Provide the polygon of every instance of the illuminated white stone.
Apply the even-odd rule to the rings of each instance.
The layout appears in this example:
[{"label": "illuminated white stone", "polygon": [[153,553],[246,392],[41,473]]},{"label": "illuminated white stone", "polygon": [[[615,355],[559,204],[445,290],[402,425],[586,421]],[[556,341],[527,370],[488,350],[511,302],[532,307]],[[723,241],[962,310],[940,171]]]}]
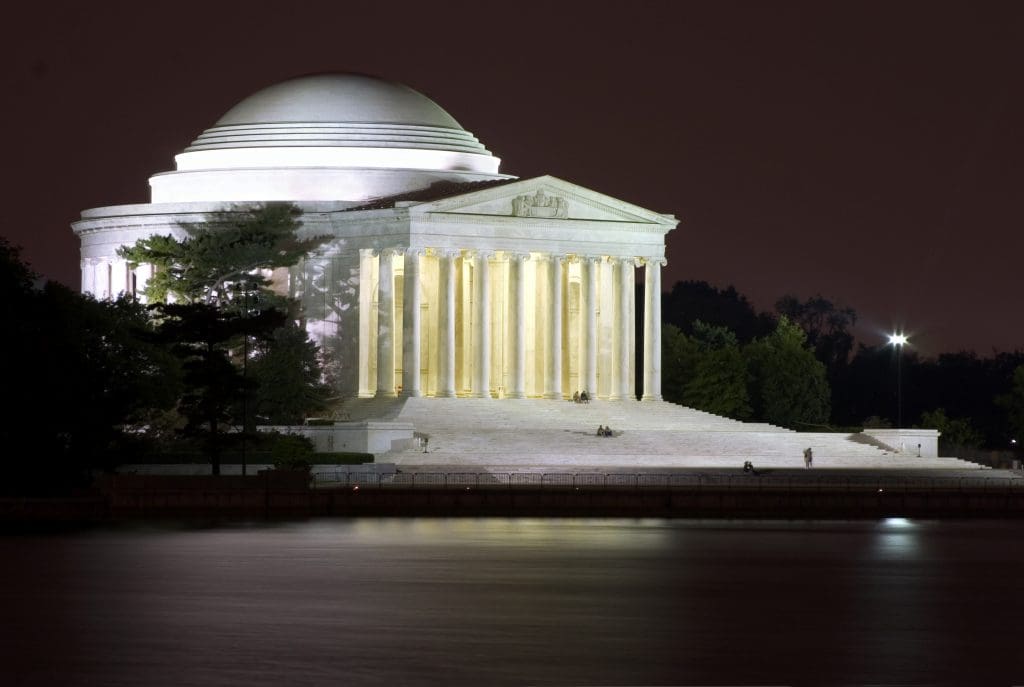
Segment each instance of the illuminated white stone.
[{"label": "illuminated white stone", "polygon": [[[213,213],[242,211],[266,201],[295,201],[303,211],[303,234],[330,238],[297,266],[274,275],[275,287],[302,302],[308,331],[323,351],[341,397],[431,396],[564,398],[584,389],[594,398],[628,400],[642,390],[647,400],[660,399],[660,345],[645,346],[644,390],[633,388],[635,265],[647,264],[648,312],[657,301],[665,238],[677,220],[550,176],[519,180],[499,173],[499,160],[430,99],[405,87],[367,78],[342,75],[302,78],[276,85],[242,101],[177,157],[176,170],[152,176],[152,203],[89,209],[73,226],[82,243],[82,289],[104,299],[144,286],[152,271],[144,264],[131,271],[116,255],[117,248],[153,234],[183,235],[182,225],[206,222]],[[661,334],[651,323],[648,340]],[[431,186],[447,181],[444,193]]]}]

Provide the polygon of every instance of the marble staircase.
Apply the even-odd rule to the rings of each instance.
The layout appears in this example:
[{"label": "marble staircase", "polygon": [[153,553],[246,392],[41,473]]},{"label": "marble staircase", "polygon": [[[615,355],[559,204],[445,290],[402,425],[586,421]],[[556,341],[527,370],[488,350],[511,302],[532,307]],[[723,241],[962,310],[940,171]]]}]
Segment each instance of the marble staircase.
[{"label": "marble staircase", "polygon": [[[401,399],[353,399],[342,410],[345,420],[386,419],[414,424],[417,436],[426,439],[426,445],[389,453],[381,459],[407,466],[437,465],[460,469],[485,466],[513,470],[552,467],[576,469],[626,467],[646,468],[739,467],[748,459],[758,467],[803,467],[803,448],[814,448],[814,468],[976,469],[981,466],[953,458],[927,458],[884,450],[857,434],[797,432],[762,423],[745,423],[665,402],[627,402],[593,401],[588,404],[551,400],[405,398]],[[597,425],[611,426],[615,437],[596,436]]]}]

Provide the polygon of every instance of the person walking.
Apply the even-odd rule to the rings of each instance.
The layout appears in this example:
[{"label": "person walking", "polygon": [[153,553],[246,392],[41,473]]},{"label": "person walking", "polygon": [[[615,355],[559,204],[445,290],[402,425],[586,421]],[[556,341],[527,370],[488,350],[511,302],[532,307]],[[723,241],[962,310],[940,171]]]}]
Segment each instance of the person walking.
[{"label": "person walking", "polygon": [[813,461],[813,455],[812,448],[809,447],[804,450],[804,460],[806,468],[811,468]]}]

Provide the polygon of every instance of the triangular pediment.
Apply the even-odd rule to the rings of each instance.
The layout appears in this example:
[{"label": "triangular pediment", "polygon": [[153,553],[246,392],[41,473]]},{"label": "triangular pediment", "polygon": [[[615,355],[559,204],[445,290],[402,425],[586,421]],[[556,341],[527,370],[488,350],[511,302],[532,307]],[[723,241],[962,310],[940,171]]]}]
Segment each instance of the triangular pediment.
[{"label": "triangular pediment", "polygon": [[480,216],[514,218],[528,222],[545,221],[553,222],[579,220],[591,222],[604,222],[657,225],[669,230],[677,224],[675,217],[654,212],[552,176],[542,176],[503,184],[423,203],[410,207],[411,214]]}]

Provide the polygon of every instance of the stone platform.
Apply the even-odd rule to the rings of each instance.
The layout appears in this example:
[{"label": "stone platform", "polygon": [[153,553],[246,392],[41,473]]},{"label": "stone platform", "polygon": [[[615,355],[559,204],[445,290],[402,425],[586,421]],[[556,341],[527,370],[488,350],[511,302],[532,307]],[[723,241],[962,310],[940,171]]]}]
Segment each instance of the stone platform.
[{"label": "stone platform", "polygon": [[[764,423],[745,423],[665,402],[595,401],[585,404],[553,400],[402,398],[398,399],[355,399],[347,402],[342,412],[348,421],[383,420],[412,424],[420,441],[410,448],[390,452],[377,458],[406,467],[434,465],[454,469],[488,468],[515,471],[555,468],[573,470],[627,468],[648,469],[735,468],[749,460],[759,468],[803,468],[803,449],[814,449],[814,468],[919,470],[924,469],[978,469],[982,466],[954,458],[918,457],[915,452],[897,452],[862,434],[796,432]],[[598,425],[610,426],[614,437],[597,437]]]}]

